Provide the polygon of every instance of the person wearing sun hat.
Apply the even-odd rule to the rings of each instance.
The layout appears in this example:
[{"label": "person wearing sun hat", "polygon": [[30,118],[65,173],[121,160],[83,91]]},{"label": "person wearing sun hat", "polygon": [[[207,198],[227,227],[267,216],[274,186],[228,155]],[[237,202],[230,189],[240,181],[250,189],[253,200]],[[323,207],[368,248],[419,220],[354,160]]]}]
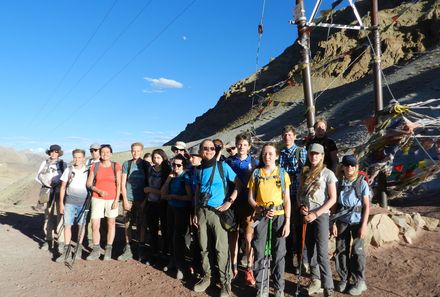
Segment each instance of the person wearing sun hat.
[{"label": "person wearing sun hat", "polygon": [[[35,179],[41,186],[37,208],[42,209],[43,207],[45,214],[43,231],[45,235],[45,240],[40,249],[47,250],[53,245],[54,236],[57,232],[57,226],[60,221],[60,216],[58,212],[59,208],[58,204],[59,200],[60,187],[61,183],[60,179],[65,168],[67,168],[67,164],[60,158],[63,154],[61,147],[57,144],[53,144],[45,151],[49,158],[42,162],[40,166]],[[61,251],[64,249],[64,241],[62,235],[58,239],[58,250]]]},{"label": "person wearing sun hat", "polygon": [[184,155],[186,152],[186,148],[187,146],[185,142],[181,141],[177,141],[171,148],[171,150],[175,155],[180,154]]}]

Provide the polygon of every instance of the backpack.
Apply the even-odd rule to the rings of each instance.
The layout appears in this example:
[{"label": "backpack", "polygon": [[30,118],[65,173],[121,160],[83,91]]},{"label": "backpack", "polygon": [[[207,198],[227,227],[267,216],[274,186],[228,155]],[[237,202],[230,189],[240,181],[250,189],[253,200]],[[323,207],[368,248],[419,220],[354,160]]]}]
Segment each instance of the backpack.
[{"label": "backpack", "polygon": [[[369,178],[366,172],[364,171],[359,170],[358,172],[358,176],[354,184],[354,188],[355,194],[358,199],[362,201],[362,182],[364,179],[367,183],[368,185]],[[337,189],[337,196],[338,198],[342,190],[342,185],[340,182]],[[370,195],[370,201],[371,199],[371,193]]]},{"label": "backpack", "polygon": [[254,170],[253,175],[253,177],[255,185],[255,193],[257,192],[259,185],[259,180],[262,179],[267,179],[265,180],[272,179],[279,179],[281,184],[282,194],[283,199],[284,199],[285,189],[285,183],[284,176],[285,170],[283,167],[279,166],[277,166],[279,175],[272,176],[266,177],[262,177],[260,174],[260,169]]}]

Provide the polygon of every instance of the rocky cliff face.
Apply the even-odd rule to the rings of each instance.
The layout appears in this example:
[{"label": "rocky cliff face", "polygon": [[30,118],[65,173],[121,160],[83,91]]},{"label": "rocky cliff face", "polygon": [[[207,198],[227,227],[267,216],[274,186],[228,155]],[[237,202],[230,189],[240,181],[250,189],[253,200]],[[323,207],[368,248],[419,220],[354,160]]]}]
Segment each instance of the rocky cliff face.
[{"label": "rocky cliff face", "polygon": [[[303,96],[302,91],[299,61],[299,45],[295,43],[275,59],[255,73],[244,79],[230,86],[214,107],[195,119],[193,123],[187,125],[184,131],[171,140],[167,144],[173,143],[177,140],[190,141],[207,137],[222,131],[239,127],[253,121],[257,115],[269,110],[302,101]],[[381,29],[382,67],[386,69],[396,65],[403,65],[418,55],[438,44],[440,39],[440,0],[421,0],[414,4],[410,1],[392,0],[382,0],[379,5],[380,12],[379,16]],[[349,30],[327,29],[315,28],[311,33],[312,74],[314,78],[314,91],[318,92],[328,87],[330,83],[332,88],[338,87],[360,80],[368,75],[371,70],[371,55],[367,33]],[[355,23],[355,18],[349,6],[333,13],[333,23],[350,24]],[[356,5],[365,25],[370,25],[370,0],[356,1]],[[256,85],[261,97],[272,97],[269,103],[253,99],[251,95],[256,78]],[[330,22],[330,14],[322,11],[321,18],[326,22]]]}]

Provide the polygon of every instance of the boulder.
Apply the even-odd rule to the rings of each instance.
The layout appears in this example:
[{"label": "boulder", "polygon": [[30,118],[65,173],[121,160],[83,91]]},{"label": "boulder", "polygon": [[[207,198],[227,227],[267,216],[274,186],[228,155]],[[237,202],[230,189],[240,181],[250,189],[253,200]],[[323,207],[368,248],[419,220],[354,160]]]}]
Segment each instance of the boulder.
[{"label": "boulder", "polygon": [[421,217],[424,221],[425,222],[424,229],[428,230],[429,231],[435,231],[437,228],[439,224],[439,219],[427,217]]},{"label": "boulder", "polygon": [[419,213],[413,213],[412,216],[414,223],[413,227],[417,230],[418,230],[424,227],[426,223],[425,221]]},{"label": "boulder", "polygon": [[371,235],[371,244],[377,247],[381,246],[386,243],[397,241],[399,241],[399,229],[393,221],[388,215],[384,214],[378,214],[371,217],[368,225],[369,232]]},{"label": "boulder", "polygon": [[404,232],[403,237],[406,242],[410,244],[412,244],[412,240],[416,237],[417,234],[415,229],[411,227],[408,228],[410,229],[408,229]]},{"label": "boulder", "polygon": [[403,214],[401,214],[397,215],[394,214],[390,215],[390,217],[397,226],[402,234],[403,234],[408,230],[411,228],[412,230],[413,228],[407,223],[407,219],[405,215]]}]

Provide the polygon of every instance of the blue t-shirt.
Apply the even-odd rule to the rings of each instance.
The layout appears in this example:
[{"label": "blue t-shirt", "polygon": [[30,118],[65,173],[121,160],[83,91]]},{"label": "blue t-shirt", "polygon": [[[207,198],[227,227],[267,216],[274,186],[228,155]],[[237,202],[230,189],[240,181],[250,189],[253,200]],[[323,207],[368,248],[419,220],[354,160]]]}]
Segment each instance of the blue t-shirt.
[{"label": "blue t-shirt", "polygon": [[[127,181],[126,185],[127,195],[127,199],[130,201],[141,201],[145,199],[145,195],[144,190],[145,185],[146,175],[148,168],[146,161],[139,159],[138,163],[132,160],[124,161],[122,168],[122,173],[127,175]],[[131,162],[130,171],[128,173],[128,166]]]},{"label": "blue t-shirt", "polygon": [[[187,193],[185,187],[185,185],[191,185],[191,180],[190,176],[186,173],[183,173],[178,176],[173,178],[172,178],[169,184],[169,194],[180,195],[186,195]],[[191,205],[191,201],[185,201],[174,199],[172,199],[168,201],[168,205],[175,207],[181,208],[190,206]]]},{"label": "blue t-shirt", "polygon": [[[226,196],[224,185],[218,167],[219,165],[217,164],[211,188],[209,188],[209,182],[213,167],[199,168],[196,175],[197,181],[197,185],[200,186],[200,193],[204,193],[208,192],[212,195],[208,202],[208,206],[214,207],[215,208],[220,206],[224,203]],[[228,181],[233,182],[236,176],[235,172],[231,168],[229,165],[224,162],[218,162],[222,164],[225,180],[225,184]]]},{"label": "blue t-shirt", "polygon": [[253,171],[258,164],[258,160],[254,160],[249,154],[246,159],[242,160],[236,155],[231,157],[226,160],[227,163],[236,174],[240,180],[242,187],[239,195],[236,199],[243,199],[248,200],[248,192],[247,185]]},{"label": "blue t-shirt", "polygon": [[[361,190],[362,196],[361,198],[356,197],[355,189],[355,185],[356,181],[351,181],[344,179],[338,182],[341,183],[341,191],[338,198],[338,203],[344,207],[349,208],[354,206],[358,206],[362,207],[362,201],[364,196],[370,196],[370,190],[366,181],[362,180],[361,186]],[[349,224],[356,224],[361,222],[362,213],[353,211],[353,212],[347,214],[337,219],[343,222]]]}]

